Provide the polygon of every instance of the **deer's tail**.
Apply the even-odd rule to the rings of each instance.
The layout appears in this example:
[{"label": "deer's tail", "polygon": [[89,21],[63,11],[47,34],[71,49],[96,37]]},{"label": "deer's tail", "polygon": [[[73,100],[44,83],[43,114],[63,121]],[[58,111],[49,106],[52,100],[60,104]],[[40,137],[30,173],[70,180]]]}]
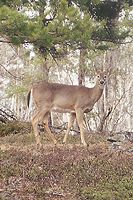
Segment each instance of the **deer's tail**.
[{"label": "deer's tail", "polygon": [[31,95],[31,89],[28,93],[27,98],[27,105],[29,109]]}]

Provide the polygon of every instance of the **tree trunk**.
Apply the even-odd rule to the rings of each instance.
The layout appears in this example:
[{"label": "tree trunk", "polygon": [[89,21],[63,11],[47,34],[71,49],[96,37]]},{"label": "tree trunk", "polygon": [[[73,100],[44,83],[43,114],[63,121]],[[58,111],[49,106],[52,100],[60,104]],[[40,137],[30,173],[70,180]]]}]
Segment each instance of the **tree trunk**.
[{"label": "tree trunk", "polygon": [[79,65],[78,76],[78,84],[81,85],[85,85],[85,71],[86,71],[85,67],[86,63],[87,51],[86,49],[80,49]]},{"label": "tree trunk", "polygon": [[[105,127],[107,117],[110,115],[110,110],[109,112],[107,108],[108,102],[108,81],[107,81],[104,89],[102,97],[100,101],[100,123],[98,127],[98,131],[100,132],[104,132],[103,131]],[[112,59],[112,55],[110,52],[109,55],[107,51],[104,55],[103,60],[103,68],[102,70],[108,71],[110,67],[111,69],[113,64]]]},{"label": "tree trunk", "polygon": [[47,58],[44,58],[44,61],[42,67],[42,71],[44,80],[48,81],[49,77],[49,70]]}]

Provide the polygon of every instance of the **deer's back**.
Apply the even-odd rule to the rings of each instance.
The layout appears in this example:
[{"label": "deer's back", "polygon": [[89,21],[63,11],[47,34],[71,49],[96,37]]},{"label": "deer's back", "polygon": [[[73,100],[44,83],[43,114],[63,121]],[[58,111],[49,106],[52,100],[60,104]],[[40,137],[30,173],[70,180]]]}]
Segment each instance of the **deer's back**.
[{"label": "deer's back", "polygon": [[87,88],[83,86],[69,85],[55,83],[41,82],[42,83],[35,84],[33,87],[33,96],[36,102],[36,104],[43,105],[45,104],[46,105],[56,108],[61,107],[59,108],[64,108],[68,109],[73,110],[76,105],[78,106],[78,104],[83,105],[81,104],[87,105],[89,100],[89,95],[90,97],[88,90],[91,94],[91,88]]}]

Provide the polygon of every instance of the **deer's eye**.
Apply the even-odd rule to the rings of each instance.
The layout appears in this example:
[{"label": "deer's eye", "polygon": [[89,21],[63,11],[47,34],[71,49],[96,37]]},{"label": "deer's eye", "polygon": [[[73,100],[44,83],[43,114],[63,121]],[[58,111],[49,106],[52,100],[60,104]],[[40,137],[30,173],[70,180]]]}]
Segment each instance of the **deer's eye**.
[{"label": "deer's eye", "polygon": [[98,78],[100,78],[100,75],[97,75]]},{"label": "deer's eye", "polygon": [[104,78],[106,78],[106,75],[104,75]]}]

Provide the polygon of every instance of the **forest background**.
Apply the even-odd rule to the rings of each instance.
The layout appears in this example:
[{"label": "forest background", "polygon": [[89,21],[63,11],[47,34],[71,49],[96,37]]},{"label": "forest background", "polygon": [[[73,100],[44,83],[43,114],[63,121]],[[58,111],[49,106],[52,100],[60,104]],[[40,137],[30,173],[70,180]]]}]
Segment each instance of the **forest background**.
[{"label": "forest background", "polygon": [[[133,72],[133,0],[1,0],[0,3],[0,137],[0,199],[5,200],[69,200],[133,200],[133,150],[132,146],[133,138]],[[35,108],[27,110],[27,94],[32,84],[37,81],[42,80],[61,83],[83,85],[91,88],[95,83],[95,68],[108,71],[108,77],[106,86],[103,95],[90,113],[85,115],[89,134],[84,135],[88,145],[85,149],[80,143],[80,139],[79,134],[70,135],[66,145],[62,144],[64,133],[63,128],[66,129],[67,114],[52,114],[51,116],[54,134],[59,143],[56,147],[52,143],[46,136],[46,134],[41,134],[42,147],[37,150],[34,136],[31,132],[31,125],[30,120]],[[108,137],[113,134],[119,136],[114,139]],[[55,134],[56,131],[61,134]]]},{"label": "forest background", "polygon": [[[32,83],[38,80],[47,80],[51,82],[56,82],[70,84],[81,84],[89,87],[94,85],[95,67],[101,69],[109,71],[108,81],[103,96],[92,111],[88,113],[86,117],[89,130],[112,131],[126,130],[131,131],[133,128],[133,108],[132,101],[133,83],[132,78],[133,70],[132,66],[133,60],[133,4],[132,0],[102,0],[52,0],[48,1],[40,0],[2,0],[0,3],[0,70],[0,93],[1,119],[5,117],[4,112],[9,114],[13,113],[14,117],[21,121],[29,121],[30,118],[26,103],[27,93]],[[52,117],[55,124],[58,125],[68,120],[66,114],[54,114]]]}]

